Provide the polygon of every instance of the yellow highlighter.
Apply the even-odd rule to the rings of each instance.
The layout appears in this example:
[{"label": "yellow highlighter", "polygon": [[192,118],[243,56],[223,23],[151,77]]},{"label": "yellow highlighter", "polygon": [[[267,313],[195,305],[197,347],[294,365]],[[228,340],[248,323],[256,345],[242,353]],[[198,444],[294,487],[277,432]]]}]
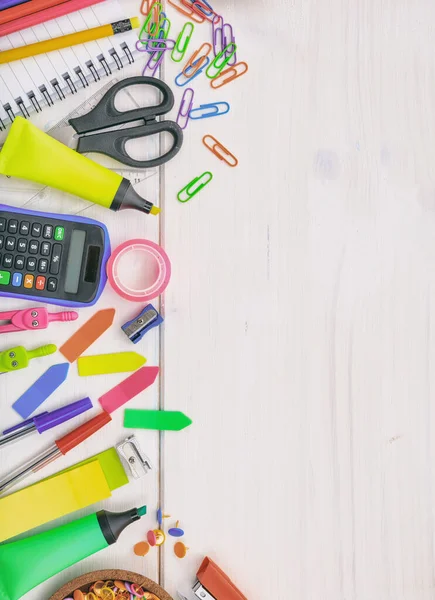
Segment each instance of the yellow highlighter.
[{"label": "yellow highlighter", "polygon": [[0,174],[29,180],[67,192],[115,211],[129,208],[156,215],[160,210],[137,193],[129,180],[82,155],[49,136],[22,117],[16,116],[0,154]]},{"label": "yellow highlighter", "polygon": [[119,21],[109,24],[70,34],[12,49],[0,52],[0,64],[8,63],[14,61],[65,48],[90,41],[94,41],[106,37],[133,30],[140,27],[139,17],[132,18]]}]

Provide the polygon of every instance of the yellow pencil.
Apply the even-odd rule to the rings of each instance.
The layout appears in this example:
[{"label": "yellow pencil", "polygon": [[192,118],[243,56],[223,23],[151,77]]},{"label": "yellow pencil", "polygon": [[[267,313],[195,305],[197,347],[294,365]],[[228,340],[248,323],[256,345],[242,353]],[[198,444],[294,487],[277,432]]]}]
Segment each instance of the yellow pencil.
[{"label": "yellow pencil", "polygon": [[131,18],[115,22],[111,24],[105,25],[47,40],[1,52],[0,53],[0,64],[2,64],[53,51],[90,41],[136,29],[140,25],[138,16]]}]

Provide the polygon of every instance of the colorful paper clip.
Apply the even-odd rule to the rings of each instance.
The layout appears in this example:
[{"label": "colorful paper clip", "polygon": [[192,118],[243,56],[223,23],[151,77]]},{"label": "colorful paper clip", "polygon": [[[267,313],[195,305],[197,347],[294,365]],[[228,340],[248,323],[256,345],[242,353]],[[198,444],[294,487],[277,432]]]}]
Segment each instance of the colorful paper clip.
[{"label": "colorful paper clip", "polygon": [[245,62],[239,62],[225,70],[220,73],[216,78],[212,79],[210,83],[212,88],[217,89],[244,75],[248,70],[248,64]]},{"label": "colorful paper clip", "polygon": [[139,40],[143,40],[146,35],[154,35],[158,30],[161,19],[161,14],[163,11],[162,3],[158,2],[154,2],[151,6],[148,13],[143,25],[139,33]]},{"label": "colorful paper clip", "polygon": [[140,11],[142,15],[147,16],[150,10],[150,0],[143,0],[140,9]]},{"label": "colorful paper clip", "polygon": [[[189,114],[189,118],[194,120],[214,117],[219,116],[226,114],[230,111],[230,105],[226,102],[219,102],[215,103],[212,103],[200,105],[199,107],[191,110]],[[208,111],[204,109],[213,109]]]},{"label": "colorful paper clip", "polygon": [[184,187],[177,195],[177,199],[183,203],[188,202],[192,198],[208,184],[212,180],[213,176],[211,172],[207,171],[200,176],[195,178]]},{"label": "colorful paper clip", "polygon": [[183,74],[187,76],[187,72],[190,67],[194,66],[195,68],[193,72],[190,76],[191,77],[200,69],[205,65],[205,62],[212,48],[211,44],[204,42],[193,54],[183,69]]},{"label": "colorful paper clip", "polygon": [[[211,60],[207,57],[206,56],[206,61],[203,66],[192,75],[190,73],[186,76],[183,72],[179,73],[175,79],[175,82],[177,86],[182,87],[186,85],[191,82],[194,78],[198,77],[207,66]],[[188,69],[192,69],[194,68],[196,63],[195,63]],[[184,77],[184,81],[180,82],[180,77],[182,81]],[[199,62],[200,59],[199,58],[197,62]]]},{"label": "colorful paper clip", "polygon": [[214,18],[215,14],[214,10],[206,0],[181,0],[182,4],[188,8],[192,10],[198,15],[202,17],[211,22]]},{"label": "colorful paper clip", "polygon": [[[150,38],[146,40],[138,40],[136,43],[136,49],[141,52],[147,52],[152,53],[160,49],[164,51],[168,50],[172,50],[175,46],[175,40],[167,39],[158,39]],[[149,44],[158,44],[158,46],[156,47],[151,46],[151,49]]]},{"label": "colorful paper clip", "polygon": [[[177,117],[176,121],[184,131],[188,124],[190,111],[192,110],[194,95],[194,90],[191,88],[187,88],[184,93],[181,102],[179,111]],[[189,104],[187,110],[183,110],[185,105],[185,104]],[[189,91],[190,93],[190,98],[188,101]]]},{"label": "colorful paper clip", "polygon": [[164,59],[165,54],[164,50],[160,51],[158,50],[151,54],[142,72],[143,77],[148,74],[154,76]]},{"label": "colorful paper clip", "polygon": [[205,18],[202,14],[201,16],[195,11],[190,8],[188,8],[183,4],[181,0],[168,0],[168,3],[172,6],[178,11],[185,16],[193,20],[198,23],[203,23],[205,20]]},{"label": "colorful paper clip", "polygon": [[[227,50],[227,57],[229,55],[228,50],[229,46],[233,43],[236,47],[236,42],[234,34],[232,25],[229,23],[224,23],[223,30],[223,45]],[[237,62],[237,56],[236,51],[230,55],[230,59],[227,64],[230,66],[234,66]],[[228,31],[228,37],[226,31]]]},{"label": "colorful paper clip", "polygon": [[214,59],[208,67],[206,71],[206,76],[211,79],[217,78],[235,54],[238,47],[232,42],[221,51]]},{"label": "colorful paper clip", "polygon": [[[203,137],[203,144],[218,158],[223,161],[231,167],[236,167],[238,164],[238,159],[226,148],[215,138],[209,134],[208,134]],[[211,140],[211,143],[208,141]]]},{"label": "colorful paper clip", "polygon": [[[176,41],[175,46],[172,52],[171,57],[174,62],[180,62],[184,57],[193,34],[194,30],[194,24],[191,22],[187,22],[184,26],[178,37]],[[176,57],[179,56],[179,58]]]},{"label": "colorful paper clip", "polygon": [[[216,57],[223,49],[224,47],[224,36],[223,29],[225,24],[222,16],[216,14],[213,19],[212,26],[213,50]],[[220,38],[220,41],[218,45],[218,38]]]}]

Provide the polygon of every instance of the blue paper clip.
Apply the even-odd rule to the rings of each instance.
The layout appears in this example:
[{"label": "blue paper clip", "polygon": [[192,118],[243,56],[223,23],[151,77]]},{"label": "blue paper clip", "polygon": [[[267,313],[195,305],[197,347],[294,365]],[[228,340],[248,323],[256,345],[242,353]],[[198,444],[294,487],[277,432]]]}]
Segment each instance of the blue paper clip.
[{"label": "blue paper clip", "polygon": [[135,344],[139,342],[149,330],[161,324],[164,320],[151,303],[142,310],[142,312],[133,319],[122,326],[122,329],[129,339]]},{"label": "blue paper clip", "polygon": [[[216,103],[204,104],[197,108],[191,110],[189,114],[189,118],[194,119],[201,119],[219,116],[226,114],[230,111],[230,105],[226,102],[218,102]],[[203,113],[204,109],[208,109],[211,108],[214,110]],[[199,116],[193,116],[197,113],[199,113]],[[224,107],[221,109],[220,107]]]},{"label": "blue paper clip", "polygon": [[[210,58],[206,56],[206,60],[203,66],[191,77],[187,77],[183,72],[179,73],[175,79],[176,85],[180,87],[187,85],[189,83],[195,78],[201,74],[210,62]],[[202,60],[203,57],[199,57],[187,70],[188,73],[191,69],[193,70],[198,61]],[[180,77],[186,79],[182,83],[178,82]]]}]

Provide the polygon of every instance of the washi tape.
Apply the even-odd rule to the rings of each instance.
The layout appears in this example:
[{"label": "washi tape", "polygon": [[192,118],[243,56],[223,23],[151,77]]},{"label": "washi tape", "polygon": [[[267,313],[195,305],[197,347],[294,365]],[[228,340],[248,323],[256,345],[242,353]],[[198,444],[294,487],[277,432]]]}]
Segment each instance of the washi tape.
[{"label": "washi tape", "polygon": [[[171,274],[171,263],[165,251],[157,243],[144,239],[134,239],[119,245],[109,258],[106,266],[108,279],[112,287],[122,298],[135,302],[148,302],[163,293],[169,282]],[[139,283],[134,285],[127,283],[122,273],[122,262],[127,270],[129,264],[136,266],[141,259],[147,261],[142,270],[142,274],[147,277],[151,277],[152,282],[143,284]]]}]

